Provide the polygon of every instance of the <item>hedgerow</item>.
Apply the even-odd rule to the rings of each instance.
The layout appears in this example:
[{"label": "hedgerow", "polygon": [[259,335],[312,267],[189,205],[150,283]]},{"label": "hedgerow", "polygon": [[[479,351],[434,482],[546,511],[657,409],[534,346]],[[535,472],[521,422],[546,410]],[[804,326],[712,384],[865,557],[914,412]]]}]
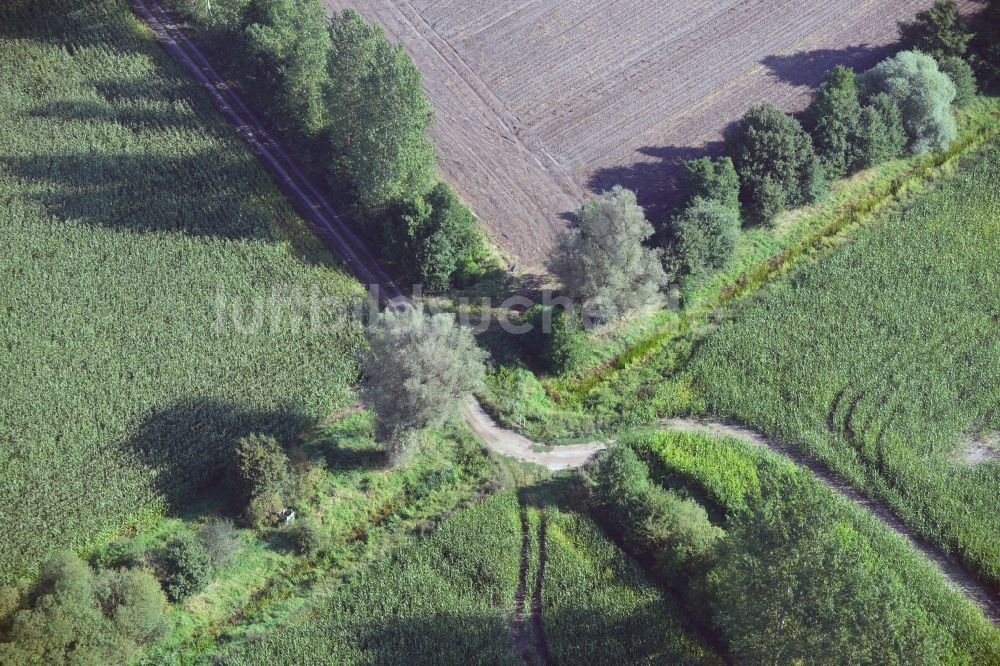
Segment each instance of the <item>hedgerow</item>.
[{"label": "hedgerow", "polygon": [[[167,504],[189,500],[193,491],[216,476],[239,436],[258,430],[286,438],[344,403],[357,373],[356,353],[362,344],[361,332],[349,308],[361,291],[332,265],[332,258],[305,230],[256,162],[197,89],[144,32],[124,1],[58,2],[40,4],[21,0],[0,8],[0,146],[0,234],[5,239],[0,271],[0,366],[5,383],[0,406],[0,584],[30,574],[37,563],[57,546],[82,550],[131,526],[154,520]],[[321,329],[303,321],[298,326],[284,296],[322,302]]]}]

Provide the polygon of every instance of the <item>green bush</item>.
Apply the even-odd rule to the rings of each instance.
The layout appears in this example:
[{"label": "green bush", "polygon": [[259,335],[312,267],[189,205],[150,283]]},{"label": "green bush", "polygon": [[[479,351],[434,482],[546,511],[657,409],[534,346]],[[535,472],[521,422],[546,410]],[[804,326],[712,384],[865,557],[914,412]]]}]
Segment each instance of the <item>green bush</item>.
[{"label": "green bush", "polygon": [[98,664],[126,663],[132,660],[140,648],[162,638],[170,624],[164,595],[157,582],[149,573],[139,570],[102,571],[96,576],[87,564],[73,554],[56,554],[42,565],[39,580],[28,596],[26,606],[12,614],[5,642],[0,642],[0,662],[12,666],[43,664]]},{"label": "green bush", "polygon": [[771,104],[751,108],[742,119],[727,135],[727,151],[732,158],[741,182],[741,197],[751,221],[767,223],[783,210],[815,201],[825,191],[825,178],[809,136],[795,119]]},{"label": "green bush", "polygon": [[949,77],[940,71],[935,60],[926,54],[912,51],[903,51],[879,64],[858,77],[858,84],[864,98],[869,99],[879,93],[886,93],[899,107],[910,142],[909,147],[912,152],[917,154],[929,151],[946,149],[957,136],[957,127],[951,108],[956,95],[956,89]]},{"label": "green bush", "polygon": [[692,275],[699,276],[724,267],[729,263],[735,249],[740,230],[740,219],[733,209],[718,201],[698,198],[679,216],[672,221],[673,233],[673,242],[668,252],[667,262],[675,275]]},{"label": "green bush", "polygon": [[241,502],[246,508],[246,515],[250,525],[255,526],[275,524],[281,511],[285,508],[285,494],[290,478],[288,458],[280,444],[272,437],[259,434],[253,434],[241,439],[236,449],[234,476],[237,490]]},{"label": "green bush", "polygon": [[232,521],[225,519],[214,519],[201,527],[198,533],[198,537],[202,545],[210,557],[215,568],[222,567],[229,563],[242,546],[239,533]]},{"label": "green bush", "polygon": [[954,105],[960,108],[968,105],[974,100],[977,93],[977,84],[975,74],[970,64],[960,57],[951,56],[939,59],[938,63],[940,71],[947,75],[954,85],[956,90]]},{"label": "green bush", "polygon": [[311,557],[323,553],[330,545],[331,541],[327,532],[320,521],[314,515],[307,515],[295,520],[287,530],[287,535],[295,547],[297,552],[303,555]]},{"label": "green bush", "polygon": [[806,109],[804,125],[812,136],[816,151],[828,177],[832,180],[842,178],[854,169],[855,163],[854,146],[859,130],[861,107],[854,71],[844,66],[838,66],[827,72],[810,106]]},{"label": "green bush", "polygon": [[575,310],[565,310],[561,309],[553,313],[551,324],[551,332],[548,336],[547,351],[549,370],[557,374],[574,372],[582,366],[588,350],[588,333],[584,327],[580,314]]},{"label": "green bush", "polygon": [[214,571],[211,557],[199,540],[193,534],[185,533],[168,541],[159,555],[159,563],[162,570],[164,590],[172,601],[180,601],[191,595],[201,591],[211,581]]},{"label": "green bush", "polygon": [[953,57],[961,57],[965,55],[973,35],[954,0],[935,0],[933,7],[917,14],[915,22],[899,22],[900,42],[904,49],[917,50],[936,58]]},{"label": "green bush", "polygon": [[384,218],[383,233],[384,238],[383,255],[398,265],[410,280],[421,283],[426,292],[440,292],[475,274],[478,262],[483,258],[485,250],[475,217],[446,182],[438,182],[426,195],[391,207]]},{"label": "green bush", "polygon": [[698,199],[717,201],[739,215],[740,205],[739,200],[740,182],[731,158],[725,157],[714,159],[706,157],[687,161],[683,164],[682,186],[685,197],[685,206],[689,207]]}]

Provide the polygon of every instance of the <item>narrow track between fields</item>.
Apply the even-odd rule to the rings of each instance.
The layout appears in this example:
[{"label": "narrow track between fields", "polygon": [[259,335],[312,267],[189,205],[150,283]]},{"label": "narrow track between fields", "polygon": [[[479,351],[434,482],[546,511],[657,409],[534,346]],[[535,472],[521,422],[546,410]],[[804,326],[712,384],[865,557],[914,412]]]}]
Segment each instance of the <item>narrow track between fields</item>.
[{"label": "narrow track between fields", "polygon": [[[279,188],[360,281],[374,290],[381,305],[398,308],[406,307],[410,302],[383,269],[365,244],[337,214],[332,206],[267,130],[265,126],[221,76],[157,0],[130,0],[136,14],[150,28],[165,51],[205,89],[211,101],[260,160]],[[865,496],[818,464],[788,446],[741,426],[712,421],[676,419],[663,422],[664,430],[706,433],[731,436],[778,452],[811,471],[818,479],[837,493],[867,510],[889,529],[904,538],[936,564],[944,577],[971,600],[995,625],[1000,626],[1000,599],[994,589],[980,581],[957,561],[921,539],[898,519],[888,506]],[[607,445],[602,442],[546,448],[517,433],[501,428],[486,413],[478,403],[472,403],[466,413],[466,420],[491,451],[526,462],[543,465],[552,471],[580,467]]]}]

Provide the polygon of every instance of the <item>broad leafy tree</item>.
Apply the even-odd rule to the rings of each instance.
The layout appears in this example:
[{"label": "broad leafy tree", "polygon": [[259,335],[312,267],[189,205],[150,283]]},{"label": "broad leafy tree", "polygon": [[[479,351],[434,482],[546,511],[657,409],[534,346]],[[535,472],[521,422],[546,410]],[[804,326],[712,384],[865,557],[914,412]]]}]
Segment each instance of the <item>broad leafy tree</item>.
[{"label": "broad leafy tree", "polygon": [[377,436],[386,446],[390,462],[400,463],[412,452],[416,431],[427,426],[440,424],[459,414],[472,394],[482,386],[485,370],[485,352],[478,347],[469,329],[457,326],[453,314],[426,315],[420,308],[407,308],[401,311],[386,310],[368,329],[369,351],[363,363],[364,379],[361,391],[362,402],[374,413]]},{"label": "broad leafy tree", "polygon": [[632,191],[617,186],[600,198],[584,205],[577,214],[577,226],[565,235],[552,263],[552,269],[561,278],[565,290],[570,296],[591,301],[594,309],[609,314],[613,311],[623,312],[656,302],[668,279],[661,265],[660,252],[643,245],[654,233],[652,225],[648,222]]},{"label": "broad leafy tree", "polygon": [[760,223],[769,223],[780,211],[814,201],[826,192],[827,182],[810,138],[798,121],[771,104],[751,108],[727,135],[727,149],[740,176],[742,199],[751,220]]},{"label": "broad leafy tree", "polygon": [[956,95],[955,86],[947,75],[940,71],[936,61],[928,55],[913,51],[904,51],[884,61],[857,78],[863,97],[869,98],[879,93],[885,93],[898,105],[909,139],[909,148],[914,153],[946,149],[957,136],[957,127],[951,108]]},{"label": "broad leafy tree", "polygon": [[389,42],[381,28],[367,23],[354,10],[345,10],[333,18],[330,29],[331,47],[328,65],[329,83],[327,94],[330,117],[329,131],[333,160],[331,175],[336,185],[346,182],[353,188],[362,211],[369,215],[380,214],[393,202],[411,200],[423,195],[430,187],[435,174],[436,156],[427,134],[434,115],[421,86],[421,75],[402,47]]},{"label": "broad leafy tree", "polygon": [[856,167],[860,169],[868,168],[900,156],[906,148],[908,140],[898,105],[884,92],[874,96],[861,111],[857,136],[855,140],[854,151]]},{"label": "broad leafy tree", "polygon": [[318,0],[253,0],[247,10],[248,24],[244,31],[245,51],[249,62],[245,64],[258,90],[254,91],[268,101],[264,106],[268,109],[271,120],[277,125],[290,130],[302,139],[311,139],[317,136],[327,123],[324,95],[327,77],[327,56],[329,49],[324,5]]},{"label": "broad leafy tree", "polygon": [[853,144],[858,132],[861,110],[859,95],[853,70],[843,66],[838,66],[826,73],[825,79],[805,114],[805,125],[812,136],[815,148],[827,175],[831,179],[839,179],[849,173],[854,165]]},{"label": "broad leafy tree", "polygon": [[973,101],[977,92],[977,83],[974,71],[969,63],[957,56],[948,56],[940,59],[938,63],[940,71],[947,75],[954,85],[956,90],[954,105],[960,108],[964,107]]}]

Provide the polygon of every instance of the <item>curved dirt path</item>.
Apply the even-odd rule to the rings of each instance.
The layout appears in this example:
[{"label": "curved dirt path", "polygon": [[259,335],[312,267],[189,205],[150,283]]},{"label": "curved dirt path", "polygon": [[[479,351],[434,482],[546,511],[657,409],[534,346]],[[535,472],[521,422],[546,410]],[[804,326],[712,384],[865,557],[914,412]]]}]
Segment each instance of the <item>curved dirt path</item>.
[{"label": "curved dirt path", "polygon": [[[363,283],[376,288],[380,304],[404,308],[410,303],[383,270],[368,248],[338,216],[330,204],[216,70],[156,0],[130,0],[135,12],[153,32],[164,50],[206,90],[212,102],[261,161],[281,190],[305,218],[313,224],[321,236]],[[888,528],[903,537],[935,563],[947,580],[968,596],[995,625],[1000,626],[1000,603],[994,590],[978,580],[960,564],[920,539],[894,515],[886,505],[866,497],[819,465],[789,447],[742,426],[714,421],[674,419],[662,422],[665,430],[732,436],[777,452],[806,468],[835,492],[867,509]],[[499,427],[478,403],[471,403],[466,413],[466,421],[492,451],[525,462],[538,464],[554,471],[579,467],[607,445],[603,441],[552,448],[543,447],[519,434]]]}]

